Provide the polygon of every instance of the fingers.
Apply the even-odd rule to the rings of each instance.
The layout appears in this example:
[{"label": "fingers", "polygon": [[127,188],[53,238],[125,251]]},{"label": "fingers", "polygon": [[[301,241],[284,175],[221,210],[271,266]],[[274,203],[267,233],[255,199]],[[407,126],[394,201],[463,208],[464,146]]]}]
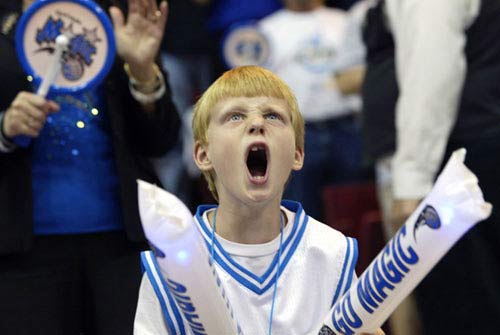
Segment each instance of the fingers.
[{"label": "fingers", "polygon": [[157,9],[157,6],[155,0],[129,0],[128,5],[128,11],[129,15],[135,13],[147,19],[151,17],[151,15],[155,15],[154,14]]},{"label": "fingers", "polygon": [[156,13],[158,11],[157,2],[156,0],[148,0],[146,1],[148,8],[148,12],[151,13]]},{"label": "fingers", "polygon": [[129,14],[134,13],[139,13],[137,14],[143,15],[142,8],[141,4],[142,0],[129,0],[128,3],[128,10]]},{"label": "fingers", "polygon": [[[148,13],[149,13],[146,17],[146,19],[154,24],[155,26],[163,31],[165,27],[167,19],[168,9],[168,5],[166,1],[162,1],[159,7],[158,7],[155,2],[154,5],[149,5]],[[154,11],[151,10],[154,9]]]},{"label": "fingers", "polygon": [[160,4],[159,10],[161,14],[159,21],[160,21],[161,27],[165,27],[166,21],[167,21],[168,9],[168,5],[167,1],[162,1]]},{"label": "fingers", "polygon": [[116,8],[110,8],[109,12],[114,24],[114,30],[116,41],[117,54],[126,62],[138,64],[144,66],[152,62],[158,53],[163,36],[167,19],[167,2],[163,0],[158,6],[156,0],[128,0],[129,10],[125,16]]},{"label": "fingers", "polygon": [[[128,15],[136,14],[150,21],[156,22],[162,18],[162,12],[157,5],[156,0],[128,0]],[[125,18],[123,12],[119,8],[115,6],[111,6],[109,10],[110,15],[112,20],[115,27],[120,27],[125,25]]]},{"label": "fingers", "polygon": [[110,6],[109,12],[115,28],[118,28],[126,25],[129,20],[128,18],[132,17],[136,18],[138,17],[160,27],[164,26],[166,22],[167,6],[167,1],[162,0],[159,7],[156,0],[128,0],[128,10],[127,19],[119,8],[115,6]]},{"label": "fingers", "polygon": [[20,92],[8,108],[4,117],[3,130],[6,137],[11,138],[20,135],[26,135],[37,138],[46,121],[48,114],[55,112],[59,110],[59,105],[52,101],[45,100],[43,97],[27,92]]},{"label": "fingers", "polygon": [[125,24],[125,20],[123,12],[117,7],[115,6],[111,6],[109,9],[109,13],[112,21],[115,28],[120,28],[124,26]]},{"label": "fingers", "polygon": [[166,21],[167,5],[166,1],[162,1],[159,8],[157,4],[157,0],[136,0],[138,5],[138,12],[142,14],[144,18],[151,22],[164,24]]}]

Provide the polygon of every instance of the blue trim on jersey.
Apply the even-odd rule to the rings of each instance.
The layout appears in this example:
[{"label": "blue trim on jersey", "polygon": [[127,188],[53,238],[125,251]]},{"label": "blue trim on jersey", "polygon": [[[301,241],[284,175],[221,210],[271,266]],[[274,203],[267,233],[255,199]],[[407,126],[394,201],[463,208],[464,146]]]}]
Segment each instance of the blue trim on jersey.
[{"label": "blue trim on jersey", "polygon": [[[299,244],[303,235],[308,222],[309,217],[306,214],[303,220],[303,223],[299,231],[298,236],[295,240],[294,238],[293,244],[290,249],[288,253],[286,253],[286,255],[281,265],[280,264],[280,269],[279,273],[281,276],[281,274],[290,260]],[[270,288],[274,283],[277,279],[275,274],[274,278],[261,290],[264,292]]]},{"label": "blue trim on jersey", "polygon": [[[166,323],[170,333],[173,334],[186,335],[186,333],[183,320],[174,298],[162,276],[157,263],[153,251],[146,251],[141,253],[141,262],[145,270],[153,288],[160,303]],[[160,286],[161,285],[167,295],[168,303],[174,315],[173,318],[168,309],[167,304],[161,291]],[[155,273],[160,279],[160,284],[155,277]],[[147,259],[149,254],[151,260]]]},{"label": "blue trim on jersey", "polygon": [[[263,275],[259,276],[250,271],[242,266],[233,259],[223,248],[219,241],[215,240],[214,244],[222,255],[229,263],[242,272],[246,275],[253,279],[260,284],[264,283],[272,273],[277,263],[277,259],[278,255],[275,256],[270,264],[270,265]],[[295,236],[296,231],[297,232],[299,223],[300,211],[296,216],[293,225],[292,230],[289,236],[283,245],[283,251],[287,252],[286,251],[287,247],[291,242]],[[197,216],[201,223],[201,226],[207,236],[211,236],[212,232],[210,227],[209,227],[203,222],[202,218]],[[211,241],[205,240],[209,249],[210,249],[211,245]],[[225,262],[224,261],[219,254],[219,258],[221,262]]]},{"label": "blue trim on jersey", "polygon": [[[273,284],[276,279],[276,269],[278,261],[278,255],[276,255],[268,268],[262,276],[259,276],[245,268],[235,261],[223,248],[219,242],[215,240],[214,259],[223,269],[242,285],[246,287],[255,293],[260,295],[267,291]],[[282,205],[289,210],[296,213],[291,233],[283,245],[284,260],[280,263],[279,275],[281,275],[300,242],[308,222],[308,216],[304,214],[304,219],[300,223],[300,217],[303,211],[300,203],[292,201],[283,200]],[[209,249],[211,242],[208,238],[211,234],[211,228],[206,225],[202,217],[204,212],[216,207],[215,205],[203,205],[198,207],[196,214],[196,219],[200,228],[204,233],[204,239],[207,245]],[[237,272],[235,268],[254,281],[253,282]],[[261,286],[274,274],[274,275],[264,287]]]},{"label": "blue trim on jersey", "polygon": [[350,288],[352,284],[352,280],[354,276],[355,271],[355,267],[357,263],[358,255],[358,249],[357,240],[353,238],[347,238],[352,241],[353,247],[353,252],[352,261],[348,271],[348,277],[347,282],[345,286],[343,294],[345,294]]},{"label": "blue trim on jersey", "polygon": [[[288,253],[287,252],[285,258],[283,261],[280,271],[280,273],[282,272],[290,260],[298,246],[301,240],[303,235],[304,235],[305,229],[309,221],[309,215],[308,217],[306,213],[303,220],[302,226],[301,226],[297,236],[294,240],[292,245]],[[298,221],[301,213],[297,213],[296,216],[297,225],[298,225]]]},{"label": "blue trim on jersey", "polygon": [[[345,236],[346,240],[346,252],[339,281],[332,301],[332,307],[340,296],[344,294],[349,288],[351,284],[355,265],[357,260],[358,253],[356,240]],[[346,280],[346,284],[344,286],[344,280]]]}]

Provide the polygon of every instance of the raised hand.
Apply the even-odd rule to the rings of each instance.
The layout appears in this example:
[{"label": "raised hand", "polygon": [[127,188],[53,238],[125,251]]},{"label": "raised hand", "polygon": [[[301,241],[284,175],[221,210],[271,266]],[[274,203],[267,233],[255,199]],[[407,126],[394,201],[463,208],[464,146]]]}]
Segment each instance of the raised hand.
[{"label": "raised hand", "polygon": [[154,61],[159,49],[163,37],[167,14],[167,1],[162,1],[158,7],[155,0],[128,0],[128,14],[126,18],[121,10],[114,6],[110,7],[109,11],[114,27],[117,51],[118,55],[127,63],[129,64],[135,78],[139,80],[147,80],[151,75],[151,65]]}]

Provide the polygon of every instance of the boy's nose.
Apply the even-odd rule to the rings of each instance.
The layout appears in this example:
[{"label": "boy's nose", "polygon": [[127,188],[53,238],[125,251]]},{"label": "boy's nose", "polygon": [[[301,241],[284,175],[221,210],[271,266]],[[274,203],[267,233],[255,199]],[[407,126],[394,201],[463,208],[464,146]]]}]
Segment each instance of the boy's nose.
[{"label": "boy's nose", "polygon": [[249,130],[250,134],[263,134],[264,132],[264,121],[263,117],[259,116],[251,119],[250,122]]}]

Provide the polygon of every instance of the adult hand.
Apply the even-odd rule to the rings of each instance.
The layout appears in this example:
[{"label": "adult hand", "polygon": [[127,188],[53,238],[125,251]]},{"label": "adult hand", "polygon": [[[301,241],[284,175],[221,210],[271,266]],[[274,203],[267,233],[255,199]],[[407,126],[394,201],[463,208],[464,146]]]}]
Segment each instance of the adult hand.
[{"label": "adult hand", "polygon": [[118,55],[129,65],[133,76],[139,81],[147,81],[155,75],[152,65],[154,62],[160,47],[164,32],[167,16],[167,2],[163,1],[157,6],[156,0],[128,0],[128,14],[126,19],[123,13],[119,8],[114,6],[110,7],[109,11],[114,27],[117,51]]},{"label": "adult hand", "polygon": [[47,100],[43,97],[29,92],[21,91],[16,97],[4,114],[2,133],[9,139],[19,135],[26,135],[30,137],[38,137],[38,136],[46,121],[48,115],[59,110],[59,105],[53,101]]},{"label": "adult hand", "polygon": [[394,233],[403,225],[408,218],[416,209],[420,203],[421,199],[395,199],[392,204],[391,213],[391,225]]}]

